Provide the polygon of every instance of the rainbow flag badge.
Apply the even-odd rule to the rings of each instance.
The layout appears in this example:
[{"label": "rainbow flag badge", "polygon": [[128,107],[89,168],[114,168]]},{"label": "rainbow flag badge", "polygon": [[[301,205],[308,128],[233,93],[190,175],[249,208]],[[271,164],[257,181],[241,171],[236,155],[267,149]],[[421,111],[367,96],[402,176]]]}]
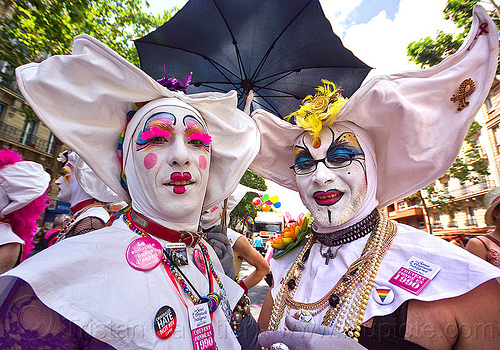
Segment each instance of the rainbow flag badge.
[{"label": "rainbow flag badge", "polygon": [[395,295],[393,291],[390,287],[384,286],[380,286],[380,287],[372,289],[372,296],[375,301],[376,302],[381,305],[386,305],[390,304],[394,301]]}]

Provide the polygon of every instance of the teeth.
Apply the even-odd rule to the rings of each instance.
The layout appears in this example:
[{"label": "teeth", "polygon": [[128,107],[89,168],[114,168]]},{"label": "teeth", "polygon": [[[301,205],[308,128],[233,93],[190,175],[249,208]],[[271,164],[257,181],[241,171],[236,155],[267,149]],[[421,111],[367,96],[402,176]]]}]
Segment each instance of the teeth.
[{"label": "teeth", "polygon": [[169,183],[170,185],[175,186],[183,186],[191,184],[191,182],[189,181],[173,181]]},{"label": "teeth", "polygon": [[317,198],[321,200],[331,199],[339,196],[339,194],[330,194],[332,195],[322,196],[318,196]]}]

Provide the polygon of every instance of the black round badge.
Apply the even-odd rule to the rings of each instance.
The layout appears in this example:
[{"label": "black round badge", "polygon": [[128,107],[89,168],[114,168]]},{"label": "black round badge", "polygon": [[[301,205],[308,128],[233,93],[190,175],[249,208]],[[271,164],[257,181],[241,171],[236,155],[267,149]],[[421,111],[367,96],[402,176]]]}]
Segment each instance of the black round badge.
[{"label": "black round badge", "polygon": [[174,333],[176,326],[177,321],[176,316],[174,309],[169,306],[162,306],[156,314],[154,321],[154,326],[156,333],[159,338],[166,339],[170,337]]}]

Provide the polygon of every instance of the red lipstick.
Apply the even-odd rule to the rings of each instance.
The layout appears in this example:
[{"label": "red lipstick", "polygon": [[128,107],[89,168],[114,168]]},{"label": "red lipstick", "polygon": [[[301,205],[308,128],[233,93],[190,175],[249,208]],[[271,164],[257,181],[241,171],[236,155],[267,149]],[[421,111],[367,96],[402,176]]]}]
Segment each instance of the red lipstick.
[{"label": "red lipstick", "polygon": [[328,206],[333,205],[340,200],[343,195],[343,192],[336,190],[330,190],[325,192],[323,191],[318,191],[313,194],[313,197],[317,204],[323,206]]}]

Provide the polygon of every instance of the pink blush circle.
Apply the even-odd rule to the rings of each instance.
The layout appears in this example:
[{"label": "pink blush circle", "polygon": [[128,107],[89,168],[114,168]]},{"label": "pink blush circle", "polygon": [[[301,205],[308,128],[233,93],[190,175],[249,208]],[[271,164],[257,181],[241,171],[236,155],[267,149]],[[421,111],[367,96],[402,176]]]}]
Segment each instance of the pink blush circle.
[{"label": "pink blush circle", "polygon": [[205,170],[207,166],[207,161],[205,157],[203,156],[199,156],[199,165],[202,170]]},{"label": "pink blush circle", "polygon": [[145,168],[149,170],[150,169],[154,167],[157,163],[157,155],[153,153],[149,153],[145,156],[144,160],[144,164]]}]

